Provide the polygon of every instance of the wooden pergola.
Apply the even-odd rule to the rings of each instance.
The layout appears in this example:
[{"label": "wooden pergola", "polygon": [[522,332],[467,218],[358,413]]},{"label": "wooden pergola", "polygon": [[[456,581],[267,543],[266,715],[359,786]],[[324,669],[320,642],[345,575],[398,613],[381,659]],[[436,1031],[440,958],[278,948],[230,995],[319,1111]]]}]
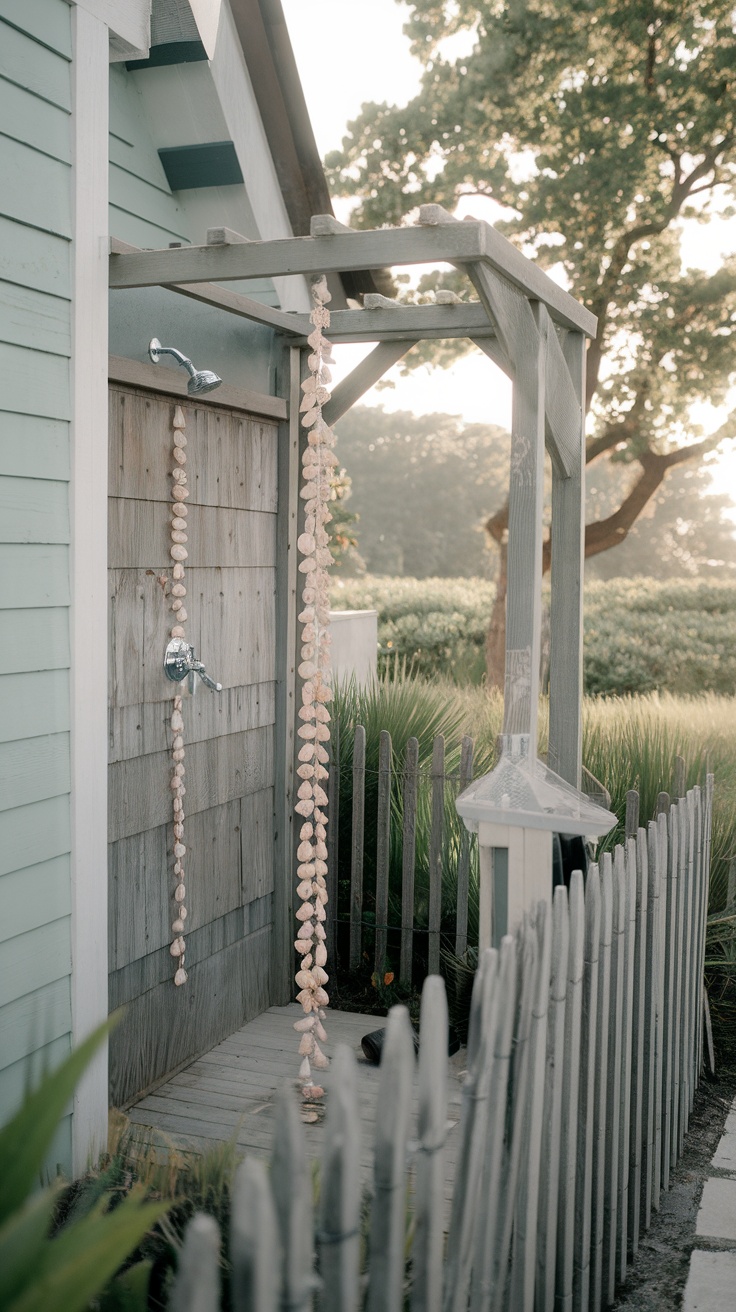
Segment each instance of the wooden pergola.
[{"label": "wooden pergola", "polygon": [[[404,307],[378,295],[366,295],[364,309],[333,310],[329,338],[336,343],[376,342],[375,348],[334,391],[324,416],[332,424],[419,340],[468,337],[513,380],[513,406],[508,537],[508,576],[504,732],[529,734],[536,745],[541,635],[544,461],[545,447],[552,461],[549,766],[575,786],[580,787],[581,761],[583,552],[584,544],[584,371],[586,338],[595,336],[596,318],[484,221],[458,221],[438,205],[422,206],[416,226],[366,231],[348,229],[329,215],[314,216],[309,237],[253,242],[225,229],[210,229],[207,246],[144,250],[111,241],[110,289],[158,286],[269,327],[282,335],[289,366],[281,389],[288,406],[288,441],[279,455],[279,474],[288,490],[281,513],[287,540],[295,542],[298,514],[297,484],[301,441],[298,419],[299,384],[306,371],[306,339],[311,327],[307,314],[282,312],[216,284],[267,277],[330,274],[438,262],[464,269],[479,295],[478,301]],[[283,567],[291,614],[279,633],[282,669],[290,671],[293,686],[296,639],[296,550]]]}]

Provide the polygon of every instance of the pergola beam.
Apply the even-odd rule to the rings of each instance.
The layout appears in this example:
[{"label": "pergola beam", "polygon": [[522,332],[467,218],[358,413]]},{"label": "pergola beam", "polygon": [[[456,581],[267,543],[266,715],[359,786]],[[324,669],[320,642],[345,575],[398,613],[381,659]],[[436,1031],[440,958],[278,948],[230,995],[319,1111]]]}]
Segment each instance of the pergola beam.
[{"label": "pergola beam", "polygon": [[[423,305],[357,310],[338,310],[332,312],[330,326],[327,331],[330,340],[336,343],[354,343],[376,341],[411,341],[463,337],[495,337],[495,331],[482,304],[474,301],[454,305]],[[294,316],[295,321],[303,322],[304,339],[312,329],[307,316]]]},{"label": "pergola beam", "polygon": [[[161,284],[164,289],[205,304],[293,336],[301,336],[308,321],[307,316],[296,316],[266,305],[241,293],[205,283],[191,285],[176,283]],[[124,257],[147,253],[112,236],[110,240],[111,258]]]},{"label": "pergola beam", "polygon": [[458,265],[481,262],[518,288],[524,296],[541,301],[560,325],[594,335],[596,318],[484,222],[445,222],[440,207],[422,207],[423,225],[367,231],[330,231],[318,236],[200,246],[186,246],[133,253],[117,250],[110,255],[110,287],[118,288],[228,281],[281,276],[337,273],[425,263],[445,262]]},{"label": "pergola beam", "polygon": [[330,400],[323,409],[323,417],[328,425],[332,425],[376,383],[380,380],[388,369],[412,349],[414,341],[380,341],[372,352],[351,371],[334,389]]}]

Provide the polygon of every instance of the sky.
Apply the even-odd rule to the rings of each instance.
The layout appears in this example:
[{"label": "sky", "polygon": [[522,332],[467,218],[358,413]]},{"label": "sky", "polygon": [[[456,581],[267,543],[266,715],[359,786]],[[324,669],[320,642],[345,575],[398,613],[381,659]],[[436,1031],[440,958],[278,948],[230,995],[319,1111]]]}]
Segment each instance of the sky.
[{"label": "sky", "polygon": [[[406,103],[420,88],[421,65],[413,58],[402,28],[409,15],[408,6],[389,0],[282,0],[283,7],[320,155],[340,146],[347,122],[357,116],[364,101]],[[386,410],[407,410],[417,413],[442,412],[461,415],[467,422],[487,422],[511,427],[511,383],[487,358],[475,351],[448,369],[421,369],[402,379],[396,367],[386,376],[395,386],[366,393],[362,403],[383,405]],[[708,228],[692,223],[683,232],[683,261],[686,266],[714,272],[724,255],[736,251],[736,219],[710,222]],[[714,490],[731,495],[736,522],[736,440],[713,463]],[[372,348],[361,346],[343,346],[336,352],[335,382],[339,381]],[[692,420],[702,424],[706,433],[715,430],[725,416],[706,404],[693,410]],[[491,203],[473,198],[466,210],[457,209],[459,218],[466,211],[492,222],[500,211]],[[349,208],[334,202],[335,212],[342,221],[349,222]]]}]

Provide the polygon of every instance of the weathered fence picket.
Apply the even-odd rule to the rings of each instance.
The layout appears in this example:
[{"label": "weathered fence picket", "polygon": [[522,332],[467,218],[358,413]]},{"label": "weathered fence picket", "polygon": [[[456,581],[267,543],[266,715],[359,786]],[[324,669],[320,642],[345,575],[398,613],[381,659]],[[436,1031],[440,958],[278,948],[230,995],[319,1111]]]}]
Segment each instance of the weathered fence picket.
[{"label": "weathered fence picket", "polygon": [[[516,934],[480,955],[470,1007],[467,1062],[447,1228],[444,1158],[447,1129],[447,1006],[442,978],[429,975],[423,989],[418,1064],[406,1009],[390,1010],[384,1046],[374,1138],[371,1206],[364,1208],[356,1062],[351,1050],[338,1047],[329,1076],[317,1215],[313,1217],[313,1177],[292,1089],[279,1094],[271,1166],[250,1158],[238,1168],[232,1191],[229,1254],[232,1312],[404,1312],[598,1312],[609,1304],[683,1148],[694,1091],[700,1076],[704,1035],[702,991],[712,799],[711,777],[703,790],[695,787],[594,865],[529,912]],[[220,1304],[220,1235],[213,1219],[197,1215],[187,1228],[169,1307],[180,1312],[217,1312]],[[412,749],[402,779],[418,771]],[[381,756],[384,776],[390,776],[389,743]],[[358,774],[366,768],[358,739]],[[440,776],[438,755],[430,788]]]},{"label": "weathered fence picket", "polygon": [[440,937],[442,906],[442,861],[445,820],[444,812],[445,794],[445,744],[443,735],[438,735],[435,739],[433,751],[431,772],[432,790],[432,815],[429,852],[428,959],[429,975],[439,973],[440,963]]},{"label": "weathered fence picket", "polygon": [[380,733],[378,783],[376,872],[375,919],[376,926],[374,968],[377,975],[382,978],[386,968],[388,924],[389,876],[391,828],[391,803],[392,747],[390,734],[385,730]]},{"label": "weathered fence picket", "polygon": [[[465,952],[468,945],[468,918],[470,859],[470,835],[464,825],[461,832],[457,874],[457,889],[455,954],[460,958]],[[461,794],[473,779],[473,740],[468,736],[464,736],[461,743],[461,750],[459,784],[459,791]]]},{"label": "weathered fence picket", "polygon": [[363,725],[357,725],[355,731],[353,760],[352,769],[352,815],[350,929],[349,962],[351,971],[357,970],[361,961],[362,949],[363,882],[365,803],[365,769],[366,735]]},{"label": "weathered fence picket", "polygon": [[402,983],[411,984],[413,954],[417,807],[419,745],[414,736],[407,741],[405,757],[403,803],[402,896],[401,921],[400,978]]}]

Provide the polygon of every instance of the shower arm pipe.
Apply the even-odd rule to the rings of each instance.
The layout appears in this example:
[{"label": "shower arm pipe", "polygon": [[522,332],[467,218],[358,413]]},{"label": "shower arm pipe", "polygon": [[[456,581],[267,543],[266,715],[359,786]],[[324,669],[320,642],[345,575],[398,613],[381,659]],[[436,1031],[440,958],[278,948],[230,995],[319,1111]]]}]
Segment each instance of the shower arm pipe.
[{"label": "shower arm pipe", "polygon": [[149,353],[154,363],[158,363],[159,357],[163,355],[169,355],[176,359],[178,363],[185,367],[190,377],[194,377],[197,371],[193,365],[192,361],[177,349],[163,346],[154,339],[149,349]]}]

